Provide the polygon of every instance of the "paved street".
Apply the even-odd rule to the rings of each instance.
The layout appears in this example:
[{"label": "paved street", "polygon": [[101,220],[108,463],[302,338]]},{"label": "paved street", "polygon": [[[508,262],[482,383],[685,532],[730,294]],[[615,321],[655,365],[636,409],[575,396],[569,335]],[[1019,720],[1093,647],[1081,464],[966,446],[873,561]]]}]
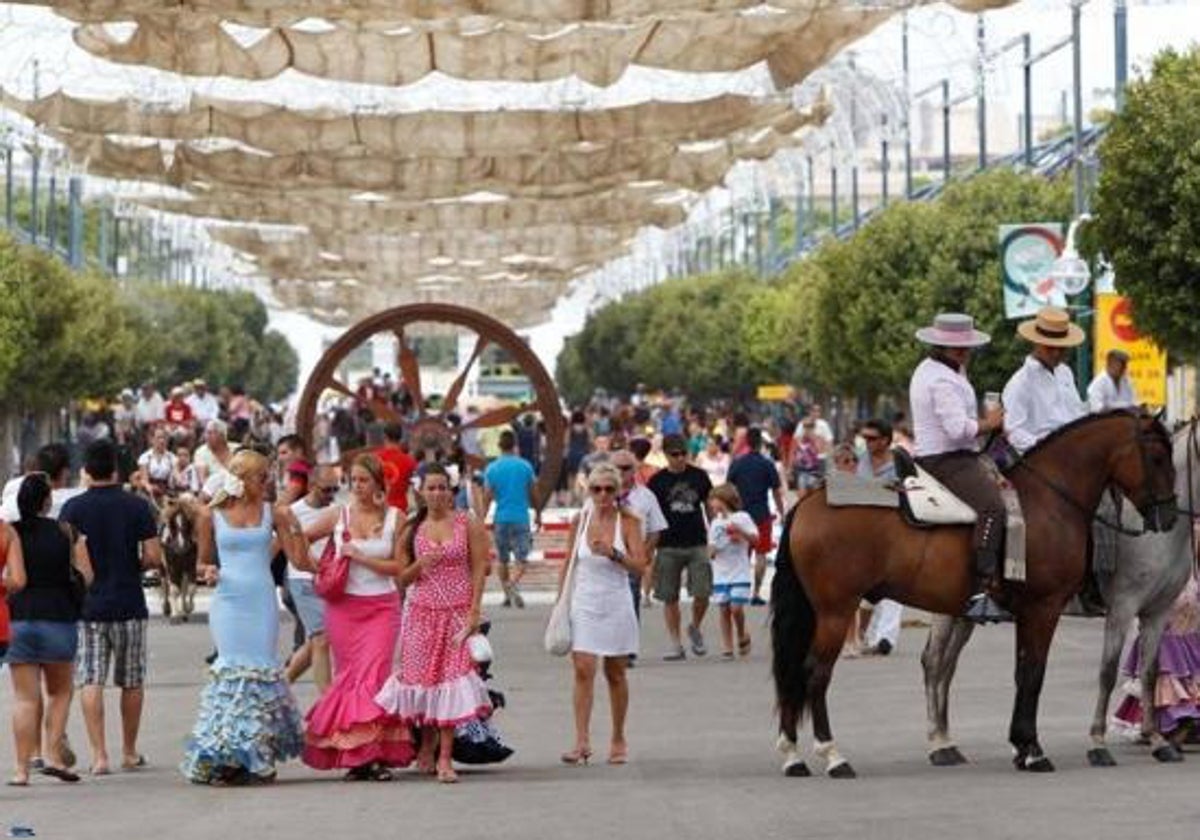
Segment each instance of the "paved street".
[{"label": "paved street", "polygon": [[[1069,618],[1056,643],[1043,702],[1043,741],[1060,770],[1051,777],[1017,774],[1011,767],[1004,737],[1010,703],[1011,628],[982,630],[967,650],[954,697],[953,716],[962,746],[975,763],[958,769],[934,769],[925,760],[923,707],[918,658],[924,630],[906,629],[899,651],[889,658],[842,662],[835,679],[832,706],[839,744],[862,776],[857,781],[782,778],[773,746],[772,696],[762,610],[755,610],[756,646],[749,661],[724,663],[713,656],[676,665],[657,661],[663,642],[660,607],[648,612],[644,663],[632,673],[631,765],[563,767],[557,755],[570,744],[569,678],[566,663],[544,655],[539,647],[546,606],[522,611],[493,609],[497,683],[510,698],[497,723],[518,753],[504,766],[467,773],[457,787],[442,786],[407,772],[394,782],[348,784],[293,763],[282,768],[279,784],[266,789],[210,789],[188,785],[174,770],[194,712],[210,641],[203,623],[172,627],[156,618],[151,631],[151,678],[143,746],[152,768],[69,786],[38,777],[27,791],[0,787],[0,828],[20,820],[45,838],[204,838],[433,837],[437,838],[688,837],[1006,838],[1010,837],[1105,838],[1191,836],[1200,817],[1200,752],[1180,766],[1158,766],[1138,747],[1122,743],[1114,750],[1121,767],[1093,770],[1083,760],[1100,623]],[[606,696],[600,687],[594,742],[602,758],[607,735]],[[86,761],[81,720],[73,709],[70,735]],[[0,694],[0,715],[8,722],[12,693],[6,682]],[[110,739],[117,733],[114,693],[110,698]],[[11,742],[5,734],[1,762],[11,763]],[[302,704],[311,700],[311,685],[298,687]]]}]

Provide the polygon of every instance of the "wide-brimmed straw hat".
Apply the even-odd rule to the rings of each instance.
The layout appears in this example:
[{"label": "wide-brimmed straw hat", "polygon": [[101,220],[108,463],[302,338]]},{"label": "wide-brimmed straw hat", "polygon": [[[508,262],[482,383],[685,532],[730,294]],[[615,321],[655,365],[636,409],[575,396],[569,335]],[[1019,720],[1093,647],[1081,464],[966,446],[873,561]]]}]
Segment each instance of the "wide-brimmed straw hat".
[{"label": "wide-brimmed straw hat", "polygon": [[1085,333],[1079,326],[1071,322],[1069,314],[1064,310],[1057,307],[1046,306],[1040,309],[1035,318],[1022,322],[1017,328],[1018,335],[1030,342],[1047,346],[1067,348],[1078,346],[1085,341]]},{"label": "wide-brimmed straw hat", "polygon": [[983,346],[991,341],[990,335],[974,328],[974,322],[971,316],[960,313],[939,313],[935,317],[932,325],[918,329],[915,334],[918,341],[935,346],[957,348],[971,348]]}]

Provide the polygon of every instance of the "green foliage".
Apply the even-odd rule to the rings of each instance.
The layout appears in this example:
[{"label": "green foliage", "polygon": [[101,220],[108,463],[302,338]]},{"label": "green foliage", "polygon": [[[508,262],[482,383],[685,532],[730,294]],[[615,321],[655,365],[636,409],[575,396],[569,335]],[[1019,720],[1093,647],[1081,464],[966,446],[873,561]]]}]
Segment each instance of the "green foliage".
[{"label": "green foliage", "polygon": [[963,311],[974,315],[980,327],[993,335],[993,343],[972,362],[972,376],[978,388],[998,391],[1028,349],[1015,337],[1015,323],[1004,321],[996,227],[1004,223],[1065,220],[1071,211],[1069,184],[1011,172],[995,172],[952,185],[936,203],[894,203],[847,241],[830,241],[768,282],[735,272],[670,281],[606,307],[590,317],[583,331],[569,341],[559,361],[559,383],[572,402],[588,395],[595,386],[626,393],[640,381],[651,387],[678,387],[695,397],[749,395],[758,384],[786,382],[825,391],[874,397],[903,393],[923,349],[913,334],[939,311]]},{"label": "green foliage", "polygon": [[1200,47],[1183,54],[1169,50],[1156,57],[1151,75],[1128,86],[1123,110],[1114,118],[1099,151],[1102,164],[1095,206],[1094,237],[1113,264],[1119,289],[1132,299],[1138,328],[1171,352],[1194,357],[1200,353]]},{"label": "green foliage", "polygon": [[279,400],[295,387],[299,358],[282,335],[266,330],[267,314],[262,302],[247,292],[214,292],[187,288],[129,284],[119,290],[111,278],[72,272],[61,260],[41,249],[16,245],[0,235],[0,401],[8,408],[44,409],[56,407],[73,398],[115,394],[119,389],[151,377],[165,386],[200,376],[219,384],[243,384],[249,393],[266,400]]}]

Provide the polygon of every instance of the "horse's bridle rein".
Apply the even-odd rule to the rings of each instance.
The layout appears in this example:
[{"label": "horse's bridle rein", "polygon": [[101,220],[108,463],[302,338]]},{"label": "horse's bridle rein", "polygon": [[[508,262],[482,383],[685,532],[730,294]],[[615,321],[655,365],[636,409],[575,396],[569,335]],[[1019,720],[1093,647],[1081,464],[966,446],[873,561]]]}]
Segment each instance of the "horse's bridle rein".
[{"label": "horse's bridle rein", "polygon": [[[1022,456],[1017,460],[1012,469],[1022,467],[1087,519],[1093,519],[1108,528],[1126,536],[1141,536],[1148,532],[1145,528],[1139,531],[1127,528],[1119,522],[1111,522],[1094,511],[1089,511],[1072,496],[1071,492],[1052,479],[1037,470]],[[1140,424],[1145,415],[1130,413],[1130,417],[1135,424],[1136,432],[1133,444],[1137,446],[1144,476],[1150,476],[1149,457],[1144,443],[1147,438],[1154,436],[1153,430],[1143,431]],[[1169,496],[1149,499],[1148,509],[1155,510],[1169,505],[1177,513],[1183,512],[1177,507],[1178,496],[1173,492]],[[1200,446],[1197,442],[1196,420],[1193,420],[1189,448],[1188,466],[1189,478],[1189,508],[1191,508],[1191,472],[1192,468],[1191,447],[1195,447],[1200,458]]]}]

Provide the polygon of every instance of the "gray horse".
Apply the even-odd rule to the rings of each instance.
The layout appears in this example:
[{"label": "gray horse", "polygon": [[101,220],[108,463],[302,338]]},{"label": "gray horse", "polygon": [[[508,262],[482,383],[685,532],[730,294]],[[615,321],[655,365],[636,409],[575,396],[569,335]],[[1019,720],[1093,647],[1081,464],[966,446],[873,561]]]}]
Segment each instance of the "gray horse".
[{"label": "gray horse", "polygon": [[[1153,692],[1157,674],[1157,652],[1171,607],[1187,581],[1193,567],[1192,519],[1200,510],[1200,447],[1197,424],[1195,419],[1174,434],[1173,447],[1177,497],[1181,506],[1193,514],[1179,517],[1173,529],[1165,533],[1142,532],[1140,515],[1125,503],[1121,515],[1122,534],[1100,523],[1093,527],[1097,544],[1115,543],[1116,564],[1110,574],[1102,576],[1101,586],[1108,606],[1099,680],[1099,694],[1090,732],[1092,741],[1087,760],[1094,766],[1113,766],[1115,762],[1105,743],[1108,707],[1118,673],[1120,656],[1134,617],[1140,619],[1140,674],[1143,709],[1153,709]],[[930,762],[937,766],[959,765],[967,761],[949,736],[949,690],[962,649],[971,636],[975,625],[961,618],[936,615],[922,658],[925,679]],[[1179,750],[1152,727],[1156,716],[1145,713],[1142,726],[1155,758],[1165,762],[1182,760]],[[1100,513],[1113,522],[1117,510],[1106,499]]]}]

